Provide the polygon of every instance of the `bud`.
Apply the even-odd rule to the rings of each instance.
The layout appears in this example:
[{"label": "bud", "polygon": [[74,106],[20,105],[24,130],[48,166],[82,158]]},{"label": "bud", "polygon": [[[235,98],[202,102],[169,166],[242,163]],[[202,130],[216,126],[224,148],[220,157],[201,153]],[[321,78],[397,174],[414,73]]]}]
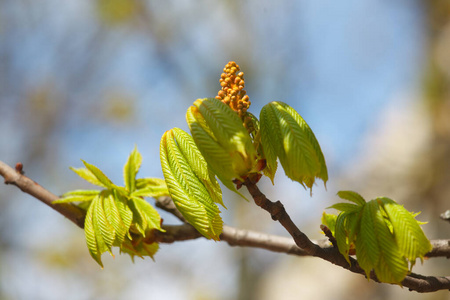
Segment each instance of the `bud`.
[{"label": "bud", "polygon": [[237,113],[218,99],[210,98],[208,99],[197,99],[188,110],[186,116],[191,133],[200,151],[211,168],[224,185],[233,190],[236,190],[231,180],[238,179],[243,181],[248,174],[253,171],[257,161],[257,154],[248,131],[244,127],[242,122]]}]

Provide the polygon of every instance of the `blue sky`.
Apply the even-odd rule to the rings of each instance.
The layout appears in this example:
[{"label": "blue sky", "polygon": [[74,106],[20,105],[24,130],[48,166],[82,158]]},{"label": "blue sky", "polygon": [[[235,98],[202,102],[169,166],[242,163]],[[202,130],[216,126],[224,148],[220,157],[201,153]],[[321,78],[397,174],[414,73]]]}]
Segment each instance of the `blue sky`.
[{"label": "blue sky", "polygon": [[[66,105],[51,138],[51,154],[59,163],[48,175],[42,174],[42,163],[50,163],[52,156],[26,166],[27,174],[58,194],[68,187],[78,187],[82,183],[67,167],[81,167],[80,158],[97,165],[116,182],[122,182],[121,170],[130,151],[136,144],[144,157],[141,176],[162,176],[159,163],[159,140],[164,131],[174,127],[187,128],[184,117],[187,108],[196,98],[213,97],[219,88],[218,80],[223,66],[230,60],[235,60],[245,73],[246,89],[252,103],[251,111],[257,115],[264,104],[274,100],[286,102],[295,108],[311,126],[322,146],[330,171],[330,181],[336,180],[341,170],[352,163],[364,138],[387,103],[395,101],[397,94],[419,92],[425,49],[424,12],[419,1],[339,1],[250,1],[233,10],[222,3],[203,1],[185,1],[163,5],[152,3],[154,23],[162,27],[154,28],[120,26],[107,29],[97,19],[90,1],[67,1],[62,7],[60,1],[45,1],[27,6],[14,1],[6,1],[0,19],[3,36],[0,40],[0,54],[6,54],[9,68],[5,70],[4,92],[0,97],[0,125],[5,129],[0,137],[0,159],[12,165],[22,159],[33,131],[33,114],[21,122],[19,113],[26,103],[26,91],[50,82],[55,93],[65,98],[65,102],[53,97],[54,105]],[[18,205],[8,207],[10,221],[19,229],[18,249],[33,248],[42,240],[49,241],[63,220],[38,202],[9,191]],[[109,121],[102,117],[105,92],[129,94],[135,107],[132,121],[125,124]],[[269,187],[267,192],[277,198],[284,196],[296,219],[310,209],[316,209],[312,215],[319,214],[325,206],[309,201],[293,205],[294,197],[310,197],[300,186],[281,178],[285,175],[280,170],[277,175],[284,195],[278,194]],[[160,255],[161,263],[149,266],[165,275],[164,266],[177,251],[198,251],[191,263],[196,265],[204,256],[213,261],[217,251],[228,262],[227,249],[202,242],[175,247]],[[231,289],[237,276],[232,264],[218,263],[225,274],[213,273],[207,282],[228,297],[233,297]],[[10,253],[7,269],[11,271],[27,265],[33,266],[34,277],[46,274],[36,285],[51,279],[31,254],[24,262]],[[157,290],[165,299],[181,297],[175,291]],[[190,286],[184,279],[172,277],[173,283],[181,289]],[[132,265],[126,272],[144,272],[144,267]],[[78,286],[79,282],[68,287],[61,283],[61,293]],[[323,188],[318,185],[316,198],[325,197]],[[166,283],[169,279],[162,276],[152,287]],[[87,59],[93,52],[99,52],[94,61]],[[29,240],[21,240],[31,231],[34,237]],[[194,272],[194,278],[200,278],[201,269]],[[234,216],[229,212],[228,220],[232,221]],[[19,222],[20,217],[31,221]],[[135,287],[143,285],[136,281]]]}]

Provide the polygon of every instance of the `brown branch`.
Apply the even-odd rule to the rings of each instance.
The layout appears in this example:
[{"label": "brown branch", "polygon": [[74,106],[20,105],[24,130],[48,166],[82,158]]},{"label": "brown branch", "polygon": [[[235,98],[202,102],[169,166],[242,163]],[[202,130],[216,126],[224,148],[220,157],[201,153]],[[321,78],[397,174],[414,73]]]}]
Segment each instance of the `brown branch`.
[{"label": "brown branch", "polygon": [[81,228],[84,228],[85,211],[72,204],[53,204],[51,203],[59,198],[59,197],[50,192],[23,174],[22,165],[18,162],[16,170],[1,161],[0,160],[0,174],[4,179],[4,184],[11,184],[16,186],[25,193],[29,194],[63,215]]},{"label": "brown branch", "polygon": [[[364,274],[363,270],[359,267],[355,259],[351,258],[350,266],[336,248],[329,245],[325,239],[314,243],[305,234],[300,231],[287,214],[281,202],[272,202],[264,196],[254,184],[249,183],[247,187],[256,197],[255,201],[261,207],[269,212],[274,220],[278,220],[288,231],[294,239],[251,231],[239,229],[224,225],[220,238],[231,246],[250,247],[265,249],[271,251],[301,256],[318,256],[332,263],[343,267],[355,273]],[[58,197],[24,175],[21,166],[14,169],[0,161],[0,175],[4,177],[5,183],[15,185],[24,192],[29,194],[63,215],[82,229],[84,226],[85,211],[72,204],[52,204]],[[402,285],[418,292],[431,292],[443,289],[450,289],[450,277],[444,277],[424,276],[412,273],[406,277]],[[189,224],[185,223],[181,225],[162,225],[166,232],[154,232],[155,241],[166,243],[196,239],[203,236]],[[430,257],[444,256],[450,257],[450,240],[432,240],[433,250],[425,256]],[[184,222],[183,217],[176,209],[169,197],[157,199],[157,206],[170,212]],[[377,281],[376,277],[373,273],[370,278]]]},{"label": "brown branch", "polygon": [[[322,248],[311,241],[293,222],[280,201],[274,202],[270,200],[260,191],[255,182],[248,178],[242,185],[245,185],[252,196],[256,205],[267,211],[271,215],[272,219],[279,222],[293,238],[296,245],[303,250],[309,255],[318,257],[349,270],[354,273],[365,274],[365,273],[354,258],[350,258],[350,265],[339,252],[337,247],[327,248]],[[444,289],[450,289],[450,277],[444,277],[424,276],[412,273],[403,280],[401,284],[412,290],[419,292],[431,292]],[[375,281],[379,282],[373,271],[370,278]]]}]

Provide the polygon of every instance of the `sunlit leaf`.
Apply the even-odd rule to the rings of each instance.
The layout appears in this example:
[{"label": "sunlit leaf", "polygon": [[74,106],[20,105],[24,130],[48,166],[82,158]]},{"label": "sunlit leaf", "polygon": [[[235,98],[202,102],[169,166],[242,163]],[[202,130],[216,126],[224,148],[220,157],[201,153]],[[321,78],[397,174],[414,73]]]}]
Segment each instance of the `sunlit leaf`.
[{"label": "sunlit leaf", "polygon": [[101,183],[91,171],[86,168],[75,168],[71,167],[69,168],[82,178],[89,182],[90,183],[101,187],[105,187],[105,185]]},{"label": "sunlit leaf", "polygon": [[202,182],[195,174],[179,147],[172,130],[165,132],[161,140],[160,149],[161,165],[168,189],[173,200],[178,209],[190,224],[194,226],[198,231],[206,237],[218,240],[222,229],[222,221],[220,217],[220,212],[217,206],[213,201],[207,189]]},{"label": "sunlit leaf", "polygon": [[101,259],[101,253],[97,245],[96,232],[94,225],[94,221],[93,214],[96,206],[96,202],[101,201],[98,194],[93,200],[87,211],[85,219],[84,228],[86,241],[88,249],[91,255],[96,262],[103,268],[103,265]]},{"label": "sunlit leaf", "polygon": [[336,194],[342,199],[344,199],[355,203],[356,204],[361,206],[366,204],[366,202],[362,196],[355,192],[351,191],[340,191]]},{"label": "sunlit leaf", "polygon": [[112,254],[111,248],[114,242],[115,238],[115,231],[113,226],[108,222],[104,208],[104,203],[105,195],[108,193],[105,191],[100,194],[98,199],[95,203],[95,206],[93,212],[93,222],[97,243],[98,248],[100,253],[108,251]]},{"label": "sunlit leaf", "polygon": [[199,99],[188,109],[186,117],[192,136],[201,153],[213,171],[226,187],[231,187],[233,178],[241,179],[254,169],[257,161],[257,157],[256,150],[253,145],[251,137],[243,125],[242,121],[232,109],[219,100],[212,98],[207,99]]},{"label": "sunlit leaf", "polygon": [[217,181],[213,172],[200,152],[197,147],[193,139],[189,134],[178,128],[173,128],[172,131],[180,151],[187,161],[193,172],[204,185],[208,191],[213,201],[220,204],[224,206],[222,199],[222,192],[219,184]]},{"label": "sunlit leaf", "polygon": [[140,168],[142,161],[142,157],[140,153],[138,151],[136,146],[130,154],[126,163],[124,167],[124,171],[123,171],[125,187],[130,193],[134,191],[136,187],[135,186],[136,175],[138,172]]},{"label": "sunlit leaf", "polygon": [[107,188],[111,188],[113,185],[112,181],[98,168],[97,167],[82,160],[83,164],[85,165],[86,169],[88,169],[97,180],[97,181],[101,183],[101,186],[103,186]]},{"label": "sunlit leaf", "polygon": [[432,248],[431,244],[423,232],[418,221],[414,219],[413,215],[402,206],[388,198],[384,197],[376,199],[382,204],[388,216],[393,228],[393,233],[396,241],[403,256],[409,260],[413,265],[417,257],[422,259]]},{"label": "sunlit leaf", "polygon": [[157,211],[156,211],[154,207],[144,200],[138,197],[132,197],[131,200],[134,206],[129,205],[137,211],[138,211],[139,215],[142,220],[141,226],[145,231],[149,230],[156,229],[160,231],[165,231],[161,227],[161,218]]},{"label": "sunlit leaf", "polygon": [[54,204],[62,203],[77,202],[83,202],[92,201],[94,197],[98,195],[101,192],[98,190],[75,190],[66,193],[61,196],[61,198],[52,202]]},{"label": "sunlit leaf", "polygon": [[263,107],[260,114],[261,138],[264,154],[266,158],[268,170],[266,172],[272,180],[276,170],[276,157],[278,157],[283,168],[287,176],[291,179],[311,189],[315,181],[315,178],[320,178],[326,183],[328,176],[325,160],[318,142],[309,126],[293,108],[282,102],[271,102]]}]

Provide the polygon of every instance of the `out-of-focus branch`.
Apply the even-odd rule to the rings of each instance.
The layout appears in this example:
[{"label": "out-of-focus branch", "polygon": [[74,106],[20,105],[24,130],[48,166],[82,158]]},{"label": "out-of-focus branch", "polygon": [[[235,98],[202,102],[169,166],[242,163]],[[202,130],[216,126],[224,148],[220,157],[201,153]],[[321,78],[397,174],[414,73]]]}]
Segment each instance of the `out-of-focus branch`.
[{"label": "out-of-focus branch", "polygon": [[[247,187],[259,206],[269,212],[274,220],[278,220],[294,238],[289,238],[235,228],[225,225],[220,238],[231,246],[250,247],[265,249],[271,251],[301,256],[316,256],[347,269],[352,272],[364,275],[364,271],[359,267],[355,259],[351,258],[350,266],[336,248],[330,245],[327,240],[311,241],[292,221],[280,201],[272,202],[261,193],[256,185],[248,183]],[[22,171],[22,167],[19,163],[15,169],[0,161],[0,175],[4,177],[5,183],[15,185],[24,192],[29,194],[63,215],[82,229],[84,225],[85,211],[72,204],[52,204],[58,197],[24,175]],[[185,224],[177,225],[162,225],[166,232],[155,231],[152,238],[156,241],[163,243],[172,243],[178,241],[190,240],[202,237],[190,224],[186,223],[183,217],[176,208],[170,196],[157,199],[156,205],[178,217]],[[450,289],[450,277],[425,276],[412,273],[405,278],[401,285],[418,292],[431,292],[444,289]],[[434,249],[425,256],[430,257],[444,256],[450,257],[450,240],[436,240],[431,242]],[[376,277],[372,274],[371,279],[377,281]]]}]

